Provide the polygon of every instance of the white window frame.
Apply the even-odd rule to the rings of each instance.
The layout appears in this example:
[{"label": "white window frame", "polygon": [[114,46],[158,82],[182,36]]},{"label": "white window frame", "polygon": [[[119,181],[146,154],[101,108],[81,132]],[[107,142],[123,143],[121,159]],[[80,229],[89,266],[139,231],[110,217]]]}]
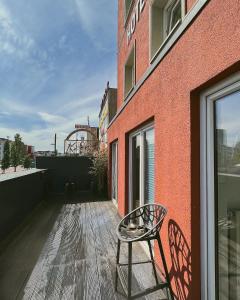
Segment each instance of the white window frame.
[{"label": "white window frame", "polygon": [[[115,194],[116,192],[116,196],[114,199],[113,194],[113,187],[112,189],[113,184],[112,180],[111,178],[111,184],[111,195],[112,201],[117,208],[118,206],[118,141],[116,141],[111,144],[111,146],[112,148],[114,144],[116,148],[115,152],[116,150],[115,154],[116,156],[115,160],[116,159],[116,189]],[[111,164],[113,163],[113,153],[111,148]],[[111,177],[112,179],[112,175],[113,177],[113,169],[111,165]]]},{"label": "white window frame", "polygon": [[167,20],[166,16],[168,7],[172,4],[172,2],[177,0],[168,0],[163,8],[163,16],[162,14],[163,21],[162,19],[163,27],[163,38],[162,42],[159,46],[159,47],[152,56],[152,7],[157,0],[150,0],[149,19],[150,36],[149,43],[149,60],[151,64],[164,46],[171,37],[176,28],[181,24],[186,14],[186,0],[180,0],[181,4],[181,18],[170,31],[167,35],[166,32]]},{"label": "white window frame", "polygon": [[130,12],[134,2],[134,0],[131,0],[131,2],[127,11],[126,6],[126,0],[124,0],[124,21],[125,25],[126,25]]},{"label": "white window frame", "polygon": [[152,122],[130,134],[129,137],[129,179],[128,196],[128,210],[129,212],[133,210],[132,191],[132,145],[132,141],[134,137],[140,134],[140,200],[140,206],[144,205],[144,150],[143,152],[144,146],[144,133],[149,130],[154,128],[154,122]]},{"label": "white window frame", "polygon": [[[136,83],[136,40],[133,45],[125,62],[124,67],[124,91],[123,99],[125,100],[134,88],[134,87]],[[132,85],[131,89],[127,92],[126,91],[126,66],[129,59],[132,53],[133,51],[134,59],[133,71],[132,78]]]},{"label": "white window frame", "polygon": [[200,120],[201,124],[200,129],[200,139],[201,143],[200,154],[201,175],[200,179],[201,223],[201,300],[216,300],[215,288],[216,286],[215,280],[216,276],[215,265],[216,258],[215,253],[215,194],[214,180],[215,182],[214,165],[214,102],[220,98],[240,90],[240,71],[226,80],[223,81],[206,91],[201,95],[200,112]]},{"label": "white window frame", "polygon": [[164,41],[166,39],[168,35],[170,35],[172,31],[173,31],[176,26],[178,26],[179,22],[182,22],[179,20],[171,29],[167,34],[166,31],[166,30],[169,24],[168,23],[168,17],[167,19],[168,12],[167,12],[169,8],[172,4],[175,1],[176,1],[175,5],[174,5],[173,9],[170,14],[170,19],[172,19],[172,14],[175,6],[177,6],[178,2],[180,2],[181,8],[181,20],[182,18],[182,6],[183,2],[184,1],[180,0],[171,0],[167,2],[163,9],[163,21],[164,33],[163,37]]}]

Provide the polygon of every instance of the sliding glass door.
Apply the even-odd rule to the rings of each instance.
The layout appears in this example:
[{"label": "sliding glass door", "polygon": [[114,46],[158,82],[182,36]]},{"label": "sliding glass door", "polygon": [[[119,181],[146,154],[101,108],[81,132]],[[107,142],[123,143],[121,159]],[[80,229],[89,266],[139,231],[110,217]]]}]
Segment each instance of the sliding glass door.
[{"label": "sliding glass door", "polygon": [[149,126],[145,127],[130,135],[129,140],[129,211],[141,205],[154,202],[154,129],[152,124]]},{"label": "sliding glass door", "polygon": [[206,229],[206,234],[202,234],[202,239],[203,261],[205,261],[205,267],[203,264],[202,280],[204,288],[204,295],[203,299],[214,300],[235,300],[240,299],[240,81],[236,81],[231,84],[227,84],[226,87],[219,86],[219,89],[215,93],[211,92],[209,96],[205,97],[205,105],[203,102],[203,116],[202,120],[207,126],[203,126],[202,143],[205,144],[202,157],[203,167],[205,174],[202,178],[202,230]]},{"label": "sliding glass door", "polygon": [[118,143],[116,142],[114,142],[111,147],[112,147],[112,173],[111,171],[112,175],[112,201],[113,201],[115,205],[117,205],[118,199],[118,163]]},{"label": "sliding glass door", "polygon": [[216,269],[218,282],[219,300],[233,300],[240,299],[240,92],[238,91],[219,99],[214,103],[215,117],[215,142],[216,164],[215,171],[216,181],[215,192],[216,214],[217,267]]},{"label": "sliding glass door", "polygon": [[144,166],[143,170],[144,174],[144,198],[143,200],[144,204],[150,203],[154,203],[154,162],[155,164],[154,157],[154,128],[147,130],[143,133],[144,161]]},{"label": "sliding glass door", "polygon": [[130,187],[131,193],[131,210],[136,208],[140,206],[141,183],[141,164],[140,159],[142,151],[141,150],[141,134],[139,133],[131,138],[131,165],[130,169],[131,175],[131,183]]}]

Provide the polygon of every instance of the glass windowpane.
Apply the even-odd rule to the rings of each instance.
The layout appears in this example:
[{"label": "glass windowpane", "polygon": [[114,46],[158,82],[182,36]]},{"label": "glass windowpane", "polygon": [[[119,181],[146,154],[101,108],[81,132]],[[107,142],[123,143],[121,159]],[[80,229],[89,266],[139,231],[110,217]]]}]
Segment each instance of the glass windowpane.
[{"label": "glass windowpane", "polygon": [[151,129],[144,133],[144,179],[145,183],[144,192],[144,200],[145,204],[148,203],[154,203],[154,131],[155,130]]},{"label": "glass windowpane", "polygon": [[140,205],[140,134],[132,138],[132,207],[133,209],[139,207]]},{"label": "glass windowpane", "polygon": [[217,267],[216,267],[218,286],[218,298],[221,300],[233,300],[240,299],[240,92],[236,92],[220,99],[215,102],[215,131],[216,177],[215,201],[216,211],[216,228],[217,236],[216,240],[217,258]]}]

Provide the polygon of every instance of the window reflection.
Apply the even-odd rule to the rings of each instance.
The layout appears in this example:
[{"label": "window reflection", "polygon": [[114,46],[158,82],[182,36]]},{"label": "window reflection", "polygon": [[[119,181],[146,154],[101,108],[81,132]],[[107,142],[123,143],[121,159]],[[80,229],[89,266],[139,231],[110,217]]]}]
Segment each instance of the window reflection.
[{"label": "window reflection", "polygon": [[233,300],[240,299],[240,113],[240,92],[237,92],[220,99],[215,102],[215,141],[216,161],[217,167],[216,171],[217,175],[216,198],[217,220],[217,234],[218,263],[217,267],[218,283],[218,298],[222,300],[228,299]]}]

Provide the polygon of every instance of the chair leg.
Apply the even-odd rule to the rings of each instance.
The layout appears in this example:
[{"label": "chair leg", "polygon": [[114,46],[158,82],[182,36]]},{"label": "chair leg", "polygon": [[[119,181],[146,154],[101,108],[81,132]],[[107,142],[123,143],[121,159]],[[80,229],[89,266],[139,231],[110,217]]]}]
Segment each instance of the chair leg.
[{"label": "chair leg", "polygon": [[120,257],[120,249],[121,243],[120,245],[120,240],[118,239],[117,251],[116,260],[116,267],[115,282],[115,291],[117,291],[118,281],[118,272],[117,267],[119,263]]},{"label": "chair leg", "polygon": [[127,295],[129,300],[130,298],[131,300],[131,293],[132,277],[132,244],[130,241],[128,244],[128,295]]},{"label": "chair leg", "polygon": [[152,261],[152,265],[153,269],[156,282],[156,286],[158,284],[158,280],[157,275],[156,268],[153,255],[152,248],[150,240],[147,240],[148,245],[151,259]]},{"label": "chair leg", "polygon": [[159,248],[162,261],[163,265],[166,278],[166,279],[170,293],[171,297],[172,300],[174,300],[174,298],[173,291],[172,291],[170,279],[168,271],[166,262],[164,253],[161,241],[159,234],[158,233],[157,238]]}]

